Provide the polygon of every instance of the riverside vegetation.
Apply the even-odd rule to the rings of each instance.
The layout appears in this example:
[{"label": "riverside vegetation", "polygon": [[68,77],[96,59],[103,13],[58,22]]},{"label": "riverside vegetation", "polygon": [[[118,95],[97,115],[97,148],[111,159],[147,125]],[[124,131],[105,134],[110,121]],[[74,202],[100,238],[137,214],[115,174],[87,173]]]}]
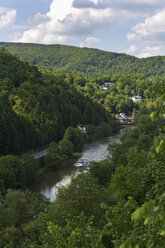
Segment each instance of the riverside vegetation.
[{"label": "riverside vegetation", "polygon": [[90,131],[88,136],[90,139],[102,136],[106,136],[108,131],[109,135],[118,130],[114,120],[108,116],[103,106],[96,102],[92,101],[88,96],[77,91],[73,84],[69,84],[66,80],[66,75],[62,74],[58,75],[44,70],[39,70],[27,62],[23,62],[2,48],[0,51],[0,116],[0,154],[5,156],[0,157],[0,175],[1,191],[4,192],[8,188],[19,188],[24,189],[30,181],[34,179],[37,175],[38,167],[31,155],[24,156],[21,161],[12,154],[20,154],[29,149],[41,146],[53,142],[48,150],[48,154],[45,159],[45,167],[51,169],[58,168],[62,161],[68,158],[76,151],[80,151],[87,138],[81,134],[79,130],[75,128],[79,122],[88,123]]},{"label": "riverside vegetation", "polygon": [[[75,127],[78,121],[88,121],[89,125],[88,130],[89,138],[96,137],[104,134],[108,121],[112,133],[113,122],[112,117],[121,110],[129,114],[133,112],[136,126],[123,136],[122,143],[109,146],[110,158],[104,161],[91,163],[88,173],[81,174],[74,179],[69,186],[60,189],[55,202],[51,203],[47,198],[40,194],[20,189],[26,189],[26,183],[30,180],[30,176],[36,173],[34,158],[25,154],[21,162],[13,155],[1,156],[0,161],[0,183],[1,187],[0,208],[0,247],[13,248],[23,248],[27,247],[38,248],[48,247],[67,248],[90,248],[94,247],[103,248],[129,248],[145,247],[163,248],[165,241],[165,219],[164,215],[165,209],[164,197],[165,185],[165,137],[161,115],[164,111],[163,103],[165,91],[163,78],[147,78],[143,75],[137,74],[128,77],[124,75],[105,76],[97,81],[84,79],[82,75],[63,74],[57,75],[44,70],[39,70],[25,62],[20,61],[2,48],[0,56],[1,69],[0,73],[1,95],[1,128],[0,132],[1,146],[1,154],[18,153],[24,151],[32,145],[36,146],[44,144],[53,140],[55,142],[50,145],[50,156],[57,160],[53,155],[70,156],[73,150],[80,149],[83,144],[84,137]],[[106,91],[101,90],[98,85],[113,79],[116,85]],[[135,104],[130,100],[132,90],[143,97],[143,102]],[[48,155],[46,159],[50,167],[56,165]],[[79,119],[74,122],[71,116],[78,117],[74,113],[79,113]],[[75,110],[73,115],[68,111]],[[82,79],[76,81],[76,76]],[[76,143],[80,139],[81,143]]]}]

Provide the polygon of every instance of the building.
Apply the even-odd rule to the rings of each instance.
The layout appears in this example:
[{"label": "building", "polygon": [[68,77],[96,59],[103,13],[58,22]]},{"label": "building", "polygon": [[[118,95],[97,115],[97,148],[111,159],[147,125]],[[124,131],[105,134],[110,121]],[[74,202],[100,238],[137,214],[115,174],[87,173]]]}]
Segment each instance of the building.
[{"label": "building", "polygon": [[86,131],[87,125],[82,124],[78,124],[77,127],[80,131],[85,133]]},{"label": "building", "polygon": [[119,124],[124,125],[134,125],[132,116],[126,116],[125,113],[119,113],[121,114],[116,114],[115,117]]},{"label": "building", "polygon": [[130,98],[135,102],[143,100],[142,99],[142,97],[140,96],[134,96]]},{"label": "building", "polygon": [[116,84],[113,82],[105,82],[102,86],[101,88],[105,90],[109,90],[107,89],[114,85]]}]

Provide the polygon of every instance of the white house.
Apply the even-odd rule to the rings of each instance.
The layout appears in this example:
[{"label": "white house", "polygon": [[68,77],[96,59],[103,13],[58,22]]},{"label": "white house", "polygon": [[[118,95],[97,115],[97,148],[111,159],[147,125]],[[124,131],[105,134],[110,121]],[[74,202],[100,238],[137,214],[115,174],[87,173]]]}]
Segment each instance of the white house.
[{"label": "white house", "polygon": [[134,102],[141,101],[142,99],[142,97],[140,96],[133,96],[132,99]]}]

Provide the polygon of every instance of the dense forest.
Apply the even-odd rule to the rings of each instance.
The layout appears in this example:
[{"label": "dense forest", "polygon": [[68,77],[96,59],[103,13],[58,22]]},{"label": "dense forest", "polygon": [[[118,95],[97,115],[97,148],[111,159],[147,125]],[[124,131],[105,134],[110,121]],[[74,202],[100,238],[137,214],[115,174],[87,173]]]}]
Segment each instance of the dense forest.
[{"label": "dense forest", "polygon": [[[152,86],[156,81],[159,85],[163,83],[164,79],[156,77],[149,78],[142,74],[124,75],[126,74],[105,75],[101,77],[94,79],[85,79],[82,75],[78,74],[74,75],[75,74],[66,74],[66,81],[75,86],[78,91],[91,99],[96,102],[102,105],[110,116],[114,116],[114,114],[120,113],[124,113],[127,115],[132,115],[133,111],[139,109],[141,102],[135,103],[132,99],[133,96],[140,96],[143,102],[145,102],[147,107],[151,110],[155,109],[158,103],[157,95],[153,92],[149,92],[147,89]],[[105,85],[107,84],[111,84],[107,87]]]},{"label": "dense forest", "polygon": [[[122,138],[122,144],[109,145],[110,158],[104,161],[98,162],[92,162],[88,172],[79,174],[67,187],[62,187],[59,191],[56,201],[52,203],[42,195],[28,191],[24,191],[13,189],[8,189],[7,193],[1,196],[0,213],[1,220],[0,225],[0,247],[21,248],[31,247],[34,248],[42,248],[46,247],[51,248],[75,248],[79,247],[84,248],[134,248],[136,247],[163,248],[165,241],[165,234],[164,229],[165,219],[164,215],[165,207],[164,195],[165,187],[165,148],[161,147],[162,141],[165,141],[165,134],[159,130],[163,127],[162,121],[156,118],[153,122],[150,117],[150,112],[143,103],[140,110],[135,113],[136,123],[136,127],[130,130]],[[0,162],[1,165],[5,163],[5,157],[1,157]],[[10,156],[10,164],[15,158]]]},{"label": "dense forest", "polygon": [[165,65],[164,67],[165,60],[165,56],[158,56],[140,59],[129,55],[103,51],[97,49],[81,48],[71,46],[61,45],[49,45],[14,43],[7,43],[1,42],[0,45],[5,47],[13,54],[18,55],[22,59],[24,59],[35,65],[45,68],[50,69],[55,72],[61,73],[66,73],[68,72],[75,73],[79,72],[89,78],[92,78],[108,74],[125,74],[142,73],[146,76],[165,76]]},{"label": "dense forest", "polygon": [[[163,248],[165,243],[165,131],[164,127],[165,101],[165,80],[161,77],[148,78],[146,74],[137,73],[132,75],[116,74],[108,74],[94,78],[85,78],[82,74],[70,73],[55,73],[46,69],[41,69],[10,54],[6,49],[2,48],[0,52],[0,177],[0,248],[118,248]],[[38,166],[32,155],[26,154],[20,158],[13,154],[21,153],[30,148],[50,143],[48,152],[44,159],[44,163],[51,169],[57,169],[62,161],[71,157],[74,151],[81,151],[83,144],[88,140],[112,134],[118,128],[112,117],[121,112],[133,116],[136,126],[130,128],[121,139],[121,143],[108,145],[109,156],[106,160],[99,162],[91,162],[88,172],[80,174],[72,180],[68,186],[60,188],[55,202],[51,202],[41,194],[33,193],[27,189],[28,183],[35,179],[38,171]],[[81,133],[76,127],[79,122],[88,124],[86,134]],[[134,103],[131,98],[134,94],[142,97],[142,101]],[[105,89],[105,82],[112,82],[111,86]]]},{"label": "dense forest", "polygon": [[[40,70],[36,67],[24,61],[20,61],[17,57],[12,55],[2,47],[0,50],[0,143],[0,154],[1,158],[0,165],[0,193],[4,194],[8,188],[25,189],[29,183],[33,180],[42,172],[49,170],[58,169],[64,161],[72,157],[74,152],[80,152],[84,144],[88,140],[105,136],[114,133],[118,128],[115,122],[107,112],[103,106],[77,90],[74,84],[69,83],[69,76],[62,74],[55,74],[44,69]],[[20,159],[12,154],[19,155],[33,148],[37,148],[44,145],[49,145],[50,142],[50,146],[48,152],[43,162],[43,168],[39,168],[33,156],[25,155]],[[88,126],[89,131],[87,135],[83,135],[76,126],[80,123],[84,123]]]},{"label": "dense forest", "polygon": [[96,126],[109,120],[108,119],[106,112],[102,106],[88,97],[79,93],[74,86],[66,82],[65,78],[66,78],[65,74],[60,74],[56,75],[45,70],[38,70],[36,66],[31,65],[27,62],[23,62],[18,59],[2,48],[0,51],[0,113],[0,154],[21,153],[28,149],[46,144],[52,141],[58,142],[63,136],[66,128],[70,126],[76,127],[78,123],[92,124]]}]

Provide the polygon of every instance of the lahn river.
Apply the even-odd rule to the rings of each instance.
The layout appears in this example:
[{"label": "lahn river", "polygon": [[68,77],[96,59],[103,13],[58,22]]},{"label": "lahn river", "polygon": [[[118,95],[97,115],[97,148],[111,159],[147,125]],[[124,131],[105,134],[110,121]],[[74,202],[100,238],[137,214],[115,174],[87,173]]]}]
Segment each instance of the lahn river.
[{"label": "lahn river", "polygon": [[[68,185],[71,181],[71,179],[80,173],[81,173],[79,169],[75,167],[73,162],[67,166],[57,171],[52,171],[43,175],[42,178],[33,183],[30,187],[32,191],[41,193],[47,197],[52,201],[54,201],[56,197],[58,190],[59,187]],[[95,161],[97,162],[105,159],[110,155],[107,149],[109,144],[115,143],[119,143],[120,141],[120,137],[126,132],[126,128],[122,129],[121,129],[119,133],[104,139],[97,140],[93,142],[86,144],[82,152],[82,157],[86,157],[91,161]]]}]

